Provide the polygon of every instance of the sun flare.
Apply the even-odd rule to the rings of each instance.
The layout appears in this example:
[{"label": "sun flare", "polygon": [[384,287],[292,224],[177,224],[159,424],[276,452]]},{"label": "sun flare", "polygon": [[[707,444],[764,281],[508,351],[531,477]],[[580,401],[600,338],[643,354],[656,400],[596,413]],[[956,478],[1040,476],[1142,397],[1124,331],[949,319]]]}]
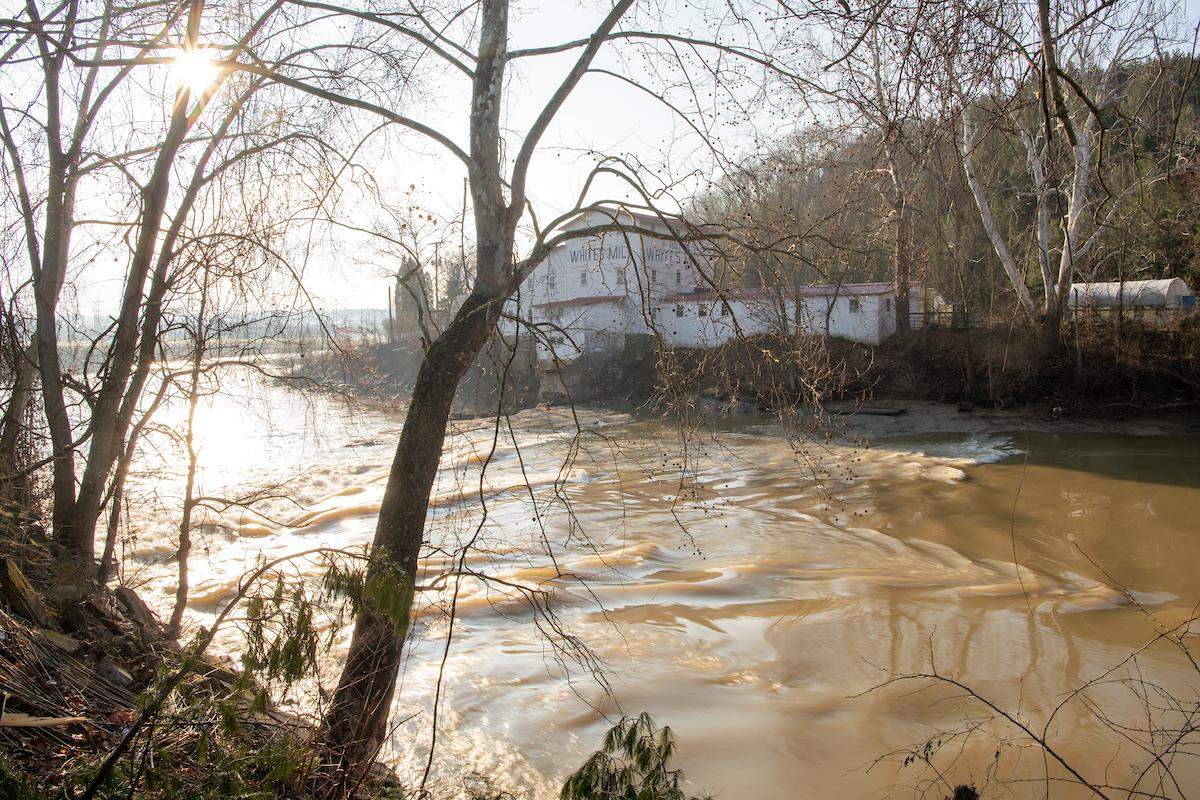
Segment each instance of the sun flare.
[{"label": "sun flare", "polygon": [[215,51],[207,48],[193,48],[180,51],[174,58],[171,65],[171,78],[174,86],[187,90],[192,98],[198,98],[215,83],[220,75],[221,67]]}]

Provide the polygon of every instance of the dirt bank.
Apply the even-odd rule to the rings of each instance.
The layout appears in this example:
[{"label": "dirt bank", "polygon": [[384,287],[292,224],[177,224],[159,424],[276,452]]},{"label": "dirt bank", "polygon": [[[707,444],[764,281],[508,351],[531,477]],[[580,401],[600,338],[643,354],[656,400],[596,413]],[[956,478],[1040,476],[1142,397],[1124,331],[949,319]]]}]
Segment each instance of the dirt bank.
[{"label": "dirt bank", "polygon": [[[314,765],[313,726],[303,719],[275,709],[265,688],[231,663],[203,651],[211,639],[203,629],[184,645],[167,637],[161,622],[129,586],[98,587],[84,576],[71,573],[69,563],[47,538],[34,513],[8,503],[0,507],[0,798],[19,800],[52,797],[123,797],[156,800],[292,795]],[[363,788],[362,797],[372,797],[395,786],[393,776],[380,768]]]}]

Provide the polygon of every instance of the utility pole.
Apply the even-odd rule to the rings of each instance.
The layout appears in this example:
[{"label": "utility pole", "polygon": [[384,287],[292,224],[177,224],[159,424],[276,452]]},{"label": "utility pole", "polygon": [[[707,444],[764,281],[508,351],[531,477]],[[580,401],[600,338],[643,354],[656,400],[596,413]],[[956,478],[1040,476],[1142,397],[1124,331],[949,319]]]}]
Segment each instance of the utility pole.
[{"label": "utility pole", "polygon": [[387,288],[387,302],[388,316],[387,339],[389,344],[395,344],[395,338],[394,304],[392,292],[392,288],[389,284]]},{"label": "utility pole", "polygon": [[439,256],[440,246],[440,242],[435,242],[434,247],[435,252],[434,257],[434,268],[433,303],[433,310],[437,312],[440,308],[440,293],[441,289],[440,272],[440,260]]}]

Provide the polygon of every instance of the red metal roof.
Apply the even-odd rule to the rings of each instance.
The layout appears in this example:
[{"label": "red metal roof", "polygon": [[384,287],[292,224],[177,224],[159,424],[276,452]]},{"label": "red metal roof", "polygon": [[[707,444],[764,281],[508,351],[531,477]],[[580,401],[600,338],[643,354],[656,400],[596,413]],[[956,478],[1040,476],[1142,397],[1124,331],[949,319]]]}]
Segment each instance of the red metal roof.
[{"label": "red metal roof", "polygon": [[801,297],[816,297],[883,294],[895,291],[894,284],[889,282],[830,285],[816,285],[799,287],[798,292]]},{"label": "red metal roof", "polygon": [[691,301],[702,302],[722,299],[727,301],[768,299],[776,297],[776,290],[767,288],[752,288],[748,289],[730,289],[719,292],[711,290],[689,293],[681,293],[661,298],[666,302],[686,302]]},{"label": "red metal roof", "polygon": [[[711,290],[700,292],[676,294],[662,298],[667,302],[703,302],[723,299],[727,301],[774,299],[780,292],[789,298],[795,293],[790,290],[780,290],[764,288],[727,289],[721,292]],[[797,290],[800,297],[809,297],[856,296],[884,294],[894,291],[894,284],[887,282],[802,286]]]},{"label": "red metal roof", "polygon": [[619,302],[625,299],[623,295],[613,295],[611,296],[594,296],[575,298],[567,300],[557,301],[547,303],[535,304],[533,308],[543,308],[562,307],[588,305],[610,302]]}]

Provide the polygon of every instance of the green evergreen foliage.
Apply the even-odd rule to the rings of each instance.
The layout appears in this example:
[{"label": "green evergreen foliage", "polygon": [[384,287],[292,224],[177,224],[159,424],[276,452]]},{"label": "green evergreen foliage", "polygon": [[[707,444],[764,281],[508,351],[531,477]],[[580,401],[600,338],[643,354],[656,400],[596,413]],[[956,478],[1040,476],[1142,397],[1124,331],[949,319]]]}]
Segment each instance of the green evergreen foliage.
[{"label": "green evergreen foliage", "polygon": [[314,623],[314,603],[309,600],[302,586],[286,587],[283,576],[278,576],[272,595],[251,598],[247,605],[247,646],[242,660],[247,672],[261,675],[268,680],[289,686],[307,675],[315,672],[318,654],[322,650],[318,628]]},{"label": "green evergreen foliage", "polygon": [[332,646],[337,632],[355,617],[364,603],[393,624],[399,632],[406,628],[414,595],[407,577],[392,564],[381,561],[367,570],[361,561],[325,553],[322,579],[316,587],[279,572],[265,582],[268,588],[247,600],[244,631],[246,644],[242,657],[243,673],[240,680],[242,690],[249,690],[256,682],[286,690],[301,680],[316,675],[320,657]]},{"label": "green evergreen foliage", "polygon": [[601,750],[596,752],[574,773],[566,780],[560,793],[560,800],[701,800],[684,793],[681,787],[683,776],[681,770],[670,770],[670,762],[675,750],[675,740],[669,726],[657,730],[651,717],[644,712],[635,718],[624,717],[605,734]]},{"label": "green evergreen foliage", "polygon": [[9,800],[40,800],[44,795],[20,769],[15,767],[4,757],[0,755],[0,797]]},{"label": "green evergreen foliage", "polygon": [[364,570],[358,564],[346,565],[336,561],[330,562],[322,580],[324,602],[343,600],[348,606],[349,618],[356,616],[363,603],[367,604],[377,613],[392,622],[398,632],[404,630],[407,626],[413,598],[413,589],[405,573],[393,563],[383,558],[377,558],[371,568]]}]

